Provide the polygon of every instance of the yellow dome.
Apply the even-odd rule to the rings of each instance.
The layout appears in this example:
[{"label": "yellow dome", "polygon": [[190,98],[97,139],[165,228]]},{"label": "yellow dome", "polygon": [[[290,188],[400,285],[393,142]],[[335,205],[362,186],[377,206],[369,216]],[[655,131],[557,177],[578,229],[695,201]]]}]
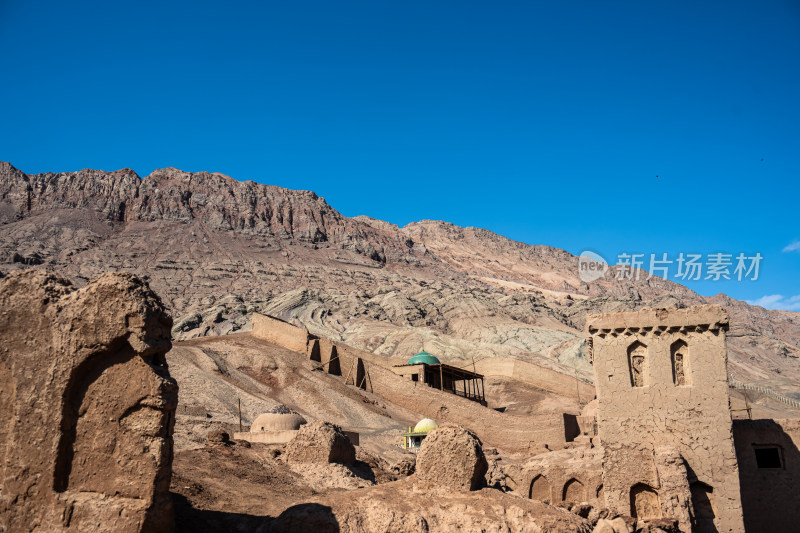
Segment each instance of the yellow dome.
[{"label": "yellow dome", "polygon": [[418,423],[414,428],[413,433],[428,433],[434,429],[438,428],[438,424],[430,418],[425,418]]}]

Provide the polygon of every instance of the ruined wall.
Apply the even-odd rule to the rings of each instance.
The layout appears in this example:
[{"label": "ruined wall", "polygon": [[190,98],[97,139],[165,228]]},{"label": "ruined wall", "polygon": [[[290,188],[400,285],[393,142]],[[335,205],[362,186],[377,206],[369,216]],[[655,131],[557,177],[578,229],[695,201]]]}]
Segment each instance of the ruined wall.
[{"label": "ruined wall", "polygon": [[510,451],[526,451],[542,448],[547,445],[554,449],[562,447],[566,441],[563,415],[553,414],[530,416],[515,416],[501,413],[461,397],[429,387],[424,384],[410,381],[388,370],[372,365],[369,369],[375,392],[394,403],[442,423],[449,422],[463,426],[476,434],[486,444]]},{"label": "ruined wall", "polygon": [[298,327],[277,318],[253,312],[253,324],[252,335],[268,342],[296,352],[305,353],[310,360],[318,363],[320,368],[333,375],[342,375],[342,368],[345,357],[340,357],[338,344],[326,338],[320,338],[310,333],[304,328]]},{"label": "ruined wall", "polygon": [[258,313],[253,313],[252,326],[252,335],[272,343],[294,351],[307,352],[309,341],[313,338],[305,328],[298,327],[276,318]]},{"label": "ruined wall", "polygon": [[[398,366],[392,367],[392,371],[408,380],[416,381],[420,382],[424,382],[424,364],[414,364],[416,365]],[[416,379],[413,379],[413,376],[416,376]]]},{"label": "ruined wall", "polygon": [[602,448],[575,448],[550,452],[534,456],[519,468],[519,472],[509,472],[512,478],[517,482],[517,492],[530,498],[552,504],[564,501],[578,503],[587,502],[596,507],[606,507],[605,501],[602,472]]},{"label": "ruined wall", "polygon": [[0,468],[0,531],[170,531],[172,527],[172,501],[169,492],[172,455],[172,435],[178,387],[169,376],[164,355],[170,348],[171,321],[157,296],[140,279],[128,274],[104,274],[78,291],[67,282],[43,271],[23,271],[9,275],[0,284],[0,414],[2,441]]},{"label": "ruined wall", "polygon": [[344,350],[336,343],[326,338],[321,338],[318,340],[321,354],[321,363],[322,369],[326,371],[330,374],[339,376],[342,375],[342,367],[349,368],[352,364],[352,357],[348,357]]},{"label": "ruined wall", "polygon": [[395,404],[435,420],[440,424],[449,422],[461,425],[477,434],[484,443],[507,450],[527,451],[532,447],[537,450],[546,444],[555,449],[562,447],[566,441],[563,415],[515,416],[501,413],[461,397],[428,386],[420,382],[412,382],[407,377],[398,375],[392,369],[382,366],[389,363],[385,357],[339,343],[333,343],[337,346],[344,377],[356,358],[360,359],[365,365],[368,382],[374,392]]},{"label": "ruined wall", "polygon": [[615,511],[643,518],[668,516],[680,519],[682,529],[689,531],[691,519],[696,531],[741,532],[743,528],[737,462],[733,444],[727,382],[725,332],[728,327],[727,315],[719,306],[698,306],[686,309],[645,309],[637,312],[591,315],[587,318],[590,352],[594,367],[598,401],[598,435],[604,449],[604,492],[609,507]]},{"label": "ruined wall", "polygon": [[[506,358],[488,358],[476,362],[476,371],[486,376],[497,375],[509,377],[523,381],[543,390],[556,393],[562,396],[575,398],[580,397],[582,403],[587,403],[595,397],[595,385],[578,380],[571,376],[540,366],[522,360]],[[471,369],[467,364],[466,368]]]},{"label": "ruined wall", "polygon": [[733,420],[733,431],[738,463],[745,526],[748,533],[769,533],[781,531],[796,531],[800,526],[800,507],[798,503],[798,493],[800,486],[800,419],[782,420]]},{"label": "ruined wall", "polygon": [[[253,335],[269,342],[299,352],[315,366],[335,376],[340,376],[350,384],[354,383],[367,391],[376,393],[399,406],[433,419],[440,423],[450,422],[464,426],[475,433],[487,444],[511,451],[541,450],[546,445],[553,449],[560,449],[566,442],[564,417],[560,413],[535,416],[516,416],[503,414],[461,397],[429,387],[421,382],[412,382],[409,378],[395,373],[386,357],[327,339],[310,336],[307,341],[300,342],[307,332],[278,320],[259,320],[261,330],[257,333],[254,325]],[[268,328],[276,326],[280,333],[269,333]],[[254,324],[260,315],[254,314]]]}]

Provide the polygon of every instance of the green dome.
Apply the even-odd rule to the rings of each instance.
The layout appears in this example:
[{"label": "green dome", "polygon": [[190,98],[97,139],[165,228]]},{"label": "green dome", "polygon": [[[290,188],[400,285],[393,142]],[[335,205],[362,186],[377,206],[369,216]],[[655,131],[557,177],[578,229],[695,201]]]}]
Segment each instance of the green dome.
[{"label": "green dome", "polygon": [[407,364],[412,364],[423,363],[432,365],[436,364],[440,364],[440,361],[434,356],[428,353],[423,350],[412,357],[408,360]]},{"label": "green dome", "polygon": [[427,433],[437,428],[438,428],[438,424],[430,418],[425,418],[418,423],[414,428],[413,433]]}]

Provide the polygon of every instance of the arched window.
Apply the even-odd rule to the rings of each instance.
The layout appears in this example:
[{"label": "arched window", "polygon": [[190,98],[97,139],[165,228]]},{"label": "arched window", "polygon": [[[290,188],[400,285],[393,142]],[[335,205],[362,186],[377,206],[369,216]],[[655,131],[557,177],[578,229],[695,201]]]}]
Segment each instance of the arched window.
[{"label": "arched window", "polygon": [[683,340],[677,340],[670,347],[671,356],[673,383],[677,386],[689,385],[688,362],[688,344]]},{"label": "arched window", "polygon": [[529,497],[534,500],[539,500],[549,504],[551,497],[551,485],[544,476],[540,474],[535,477],[532,482],[530,488]]},{"label": "arched window", "polygon": [[636,340],[628,349],[628,358],[631,382],[633,387],[642,387],[647,385],[647,346]]}]

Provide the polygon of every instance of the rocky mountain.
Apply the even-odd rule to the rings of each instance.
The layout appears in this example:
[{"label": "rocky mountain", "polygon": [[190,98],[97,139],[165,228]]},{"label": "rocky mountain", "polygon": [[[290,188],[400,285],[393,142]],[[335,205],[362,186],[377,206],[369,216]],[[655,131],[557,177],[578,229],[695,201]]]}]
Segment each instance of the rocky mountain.
[{"label": "rocky mountain", "polygon": [[582,330],[586,313],[654,306],[685,306],[707,302],[723,305],[731,315],[730,366],[738,380],[758,382],[800,399],[800,314],[762,309],[721,295],[707,299],[681,285],[656,277],[636,281],[605,278],[586,284],[577,277],[577,257],[555,247],[518,243],[483,229],[460,227],[441,221],[422,221],[401,227],[367,217],[346,218],[312,192],[238,181],[218,173],[187,173],[173,168],[161,169],[142,179],[130,169],[108,172],[94,170],[28,175],[7,163],[0,163],[0,272],[24,268],[51,268],[81,284],[103,272],[120,270],[145,275],[175,317],[174,338],[182,339],[247,330],[254,309],[306,325],[310,330],[400,360],[423,347],[448,359],[476,359],[493,356],[516,357],[591,380]]}]

